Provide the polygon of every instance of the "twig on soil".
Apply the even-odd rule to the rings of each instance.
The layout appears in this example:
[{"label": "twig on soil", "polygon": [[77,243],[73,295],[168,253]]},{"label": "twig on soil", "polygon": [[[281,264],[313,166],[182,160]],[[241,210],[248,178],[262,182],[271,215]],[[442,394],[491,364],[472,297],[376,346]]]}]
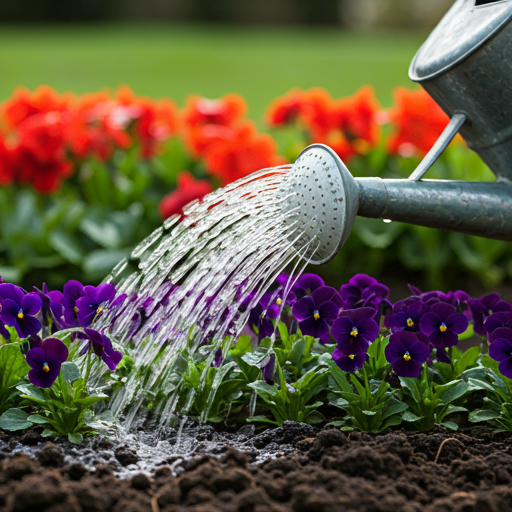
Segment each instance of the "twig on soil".
[{"label": "twig on soil", "polygon": [[441,444],[438,450],[437,454],[435,458],[434,463],[437,464],[439,458],[443,447],[448,441],[455,441],[464,447],[464,443],[461,441],[455,438],[446,438]]},{"label": "twig on soil", "polygon": [[158,495],[156,495],[152,497],[151,502],[151,506],[152,512],[160,512],[160,509],[158,503]]}]

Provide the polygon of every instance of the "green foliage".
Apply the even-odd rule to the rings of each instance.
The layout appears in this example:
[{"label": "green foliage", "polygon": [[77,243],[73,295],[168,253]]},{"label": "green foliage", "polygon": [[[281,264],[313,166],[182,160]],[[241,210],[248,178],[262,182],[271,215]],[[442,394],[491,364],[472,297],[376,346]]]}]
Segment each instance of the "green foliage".
[{"label": "green foliage", "polygon": [[71,442],[80,442],[84,434],[95,433],[98,428],[105,430],[109,425],[93,415],[91,408],[96,402],[109,398],[106,394],[100,393],[90,394],[86,388],[86,380],[82,377],[79,369],[74,363],[65,362],[57,379],[50,389],[38,388],[31,384],[18,384],[17,389],[22,400],[20,408],[31,406],[35,408],[36,413],[30,414],[20,409],[11,409],[0,417],[0,428],[5,428],[9,430],[19,430],[35,425],[42,425],[46,427],[43,435],[54,436],[66,435]]},{"label": "green foliage", "polygon": [[15,397],[19,394],[15,387],[19,381],[28,373],[29,367],[23,355],[20,350],[19,344],[15,343],[0,345],[0,413],[12,406]]},{"label": "green foliage", "polygon": [[329,387],[332,396],[330,404],[345,411],[347,415],[341,420],[331,421],[331,425],[340,426],[342,430],[350,430],[357,429],[374,433],[382,432],[392,426],[399,425],[402,421],[402,416],[408,406],[396,398],[398,390],[392,390],[390,384],[382,380],[369,380],[367,371],[369,366],[367,362],[358,374],[350,374],[350,381],[332,359],[328,363],[330,371],[329,380]]}]

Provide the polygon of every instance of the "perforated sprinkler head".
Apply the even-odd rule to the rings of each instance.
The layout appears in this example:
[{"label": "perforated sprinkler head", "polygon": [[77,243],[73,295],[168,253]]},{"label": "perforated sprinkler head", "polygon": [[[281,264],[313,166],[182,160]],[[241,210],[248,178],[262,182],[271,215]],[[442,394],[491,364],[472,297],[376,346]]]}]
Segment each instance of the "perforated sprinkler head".
[{"label": "perforated sprinkler head", "polygon": [[358,185],[342,161],[332,149],[322,144],[313,144],[303,150],[295,162],[287,180],[289,198],[286,207],[292,212],[286,222],[293,224],[302,235],[294,241],[294,246],[311,264],[322,264],[332,259],[344,244],[352,228],[358,210],[359,194]]}]

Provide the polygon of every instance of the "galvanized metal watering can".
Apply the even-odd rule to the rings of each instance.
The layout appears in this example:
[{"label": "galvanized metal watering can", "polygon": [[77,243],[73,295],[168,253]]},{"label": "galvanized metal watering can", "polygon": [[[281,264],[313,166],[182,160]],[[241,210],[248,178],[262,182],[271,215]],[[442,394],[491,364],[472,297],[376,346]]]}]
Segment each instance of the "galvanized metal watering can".
[{"label": "galvanized metal watering can", "polygon": [[[452,119],[431,150],[408,179],[354,178],[336,154],[327,146],[315,144],[305,149],[294,164],[296,169],[292,182],[291,206],[296,207],[298,221],[303,220],[305,235],[301,241],[316,239],[320,243],[307,256],[312,263],[320,264],[331,260],[345,242],[351,230],[356,216],[386,219],[512,242],[512,0],[457,0],[417,53],[409,69],[409,77],[420,84]],[[457,133],[461,134],[469,147],[477,153],[496,175],[496,181],[492,183],[420,179]]]}]

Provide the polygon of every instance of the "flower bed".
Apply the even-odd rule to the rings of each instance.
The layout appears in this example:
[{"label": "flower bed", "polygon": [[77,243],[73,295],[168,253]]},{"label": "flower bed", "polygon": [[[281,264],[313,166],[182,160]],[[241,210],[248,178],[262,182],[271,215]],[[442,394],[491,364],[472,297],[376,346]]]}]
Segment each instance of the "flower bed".
[{"label": "flower bed", "polygon": [[[181,110],[171,99],[156,100],[135,96],[126,86],[115,93],[101,92],[80,96],[59,94],[44,85],[32,92],[19,88],[0,108],[0,273],[10,281],[28,287],[43,281],[60,289],[69,278],[96,284],[141,241],[161,224],[162,218],[177,213],[190,201],[261,168],[294,161],[300,151],[312,141],[330,145],[350,167],[355,176],[407,177],[441,132],[448,118],[423,91],[396,90],[394,104],[388,111],[381,108],[371,88],[366,85],[349,98],[334,99],[324,89],[293,90],[269,105],[262,130],[246,117],[247,104],[235,93],[214,101],[192,95]],[[458,279],[478,279],[490,289],[509,277],[510,259],[505,243],[395,223],[388,225],[378,220],[359,218],[342,253],[321,271],[326,276],[340,276],[344,280],[361,271],[380,277],[387,268],[405,268],[431,287],[454,286]],[[493,174],[459,141],[455,141],[429,173],[430,177],[458,179],[493,180]]]},{"label": "flower bed", "polygon": [[[452,430],[481,422],[500,431],[512,429],[512,366],[512,305],[495,294],[472,300],[464,291],[423,293],[411,285],[412,296],[391,305],[388,287],[365,275],[356,275],[338,290],[328,286],[316,274],[304,274],[285,295],[287,276],[281,275],[248,316],[247,332],[234,341],[228,336],[220,348],[209,344],[207,336],[200,350],[182,349],[168,380],[144,399],[145,411],[160,411],[169,398],[169,385],[177,393],[178,411],[213,423],[268,423],[279,426],[288,420],[379,433],[398,426],[409,431],[431,430],[439,425]],[[134,370],[129,340],[121,349],[107,330],[95,331],[93,322],[107,313],[115,313],[128,298],[123,295],[116,297],[114,285],[85,286],[70,280],[61,292],[44,290],[27,293],[13,284],[0,283],[1,323],[0,367],[2,374],[0,393],[0,429],[14,431],[44,424],[44,437],[68,436],[70,442],[81,442],[83,435],[107,431],[115,426],[103,410],[114,392],[120,389],[132,370],[143,380],[151,368]],[[482,337],[482,343],[462,352],[457,347],[459,340],[475,334]],[[131,334],[143,327],[143,310],[132,318]],[[99,382],[90,378],[98,364],[109,368]],[[212,367],[206,367],[209,354],[216,350]]]}]

